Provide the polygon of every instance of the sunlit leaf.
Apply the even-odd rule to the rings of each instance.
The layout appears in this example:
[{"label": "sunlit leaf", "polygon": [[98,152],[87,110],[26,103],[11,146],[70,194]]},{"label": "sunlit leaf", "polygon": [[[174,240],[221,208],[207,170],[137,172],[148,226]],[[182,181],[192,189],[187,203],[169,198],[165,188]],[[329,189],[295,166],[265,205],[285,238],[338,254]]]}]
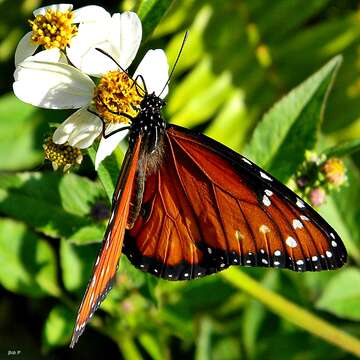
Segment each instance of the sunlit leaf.
[{"label": "sunlit leaf", "polygon": [[69,343],[73,328],[74,320],[74,314],[67,307],[60,305],[56,305],[50,312],[46,321],[43,333],[43,342],[46,347],[52,347],[66,345]]},{"label": "sunlit leaf", "polygon": [[143,31],[143,38],[146,39],[156,27],[164,14],[172,4],[173,0],[140,0],[136,9],[136,11],[142,21]]},{"label": "sunlit leaf", "polygon": [[0,219],[0,283],[7,289],[14,292],[36,297],[47,295],[59,296],[61,292],[58,286],[57,280],[56,261],[55,253],[50,245],[43,239],[28,229],[23,224],[7,219]]},{"label": "sunlit leaf", "polygon": [[360,287],[355,285],[360,283],[360,270],[353,268],[348,268],[340,272],[330,280],[321,297],[316,304],[320,309],[326,310],[340,317],[355,320],[360,320]]},{"label": "sunlit leaf", "polygon": [[[71,237],[78,231],[84,227],[93,224],[93,220],[89,217],[90,204],[94,204],[97,198],[102,196],[101,188],[96,184],[86,179],[73,174],[65,175],[50,172],[52,173],[25,173],[10,175],[0,175],[0,212],[16,219],[21,220],[49,236],[56,237]],[[93,241],[98,241],[102,236],[97,233]]]},{"label": "sunlit leaf", "polygon": [[41,149],[36,148],[36,141],[35,136],[40,124],[40,120],[35,108],[22,102],[12,95],[5,95],[0,98],[0,117],[2,120],[0,123],[0,166],[1,170],[15,170],[33,166],[41,161],[42,158]]},{"label": "sunlit leaf", "polygon": [[287,180],[294,172],[297,167],[304,159],[304,154],[306,149],[313,149],[316,143],[319,126],[322,119],[326,98],[337,70],[341,62],[341,57],[336,57],[311,77],[292,91],[272,107],[257,127],[249,144],[246,148],[247,155],[255,162],[268,170],[277,177],[283,181]]}]

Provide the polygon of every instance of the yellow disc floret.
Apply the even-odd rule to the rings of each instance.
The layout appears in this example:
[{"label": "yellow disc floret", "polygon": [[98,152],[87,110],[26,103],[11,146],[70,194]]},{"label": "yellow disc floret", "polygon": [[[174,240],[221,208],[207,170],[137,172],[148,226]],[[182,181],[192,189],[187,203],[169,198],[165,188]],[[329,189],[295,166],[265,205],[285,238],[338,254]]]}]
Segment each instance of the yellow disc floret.
[{"label": "yellow disc floret", "polygon": [[81,164],[83,157],[80,149],[71,146],[67,144],[60,145],[54,143],[51,137],[50,137],[45,140],[43,146],[45,159],[50,160],[52,163],[54,170],[56,170],[61,167],[63,167],[64,172],[70,169],[70,167],[76,164]]},{"label": "yellow disc floret", "polygon": [[322,172],[324,173],[326,178],[329,183],[338,186],[343,185],[346,180],[346,170],[344,164],[342,160],[338,158],[329,158],[324,164],[322,168]]},{"label": "yellow disc floret", "polygon": [[31,40],[36,44],[44,46],[46,49],[57,48],[64,50],[69,43],[71,39],[77,32],[77,26],[72,24],[74,16],[73,12],[69,11],[63,12],[48,9],[44,15],[37,15],[34,20],[28,20],[32,29],[32,35]]},{"label": "yellow disc floret", "polygon": [[110,71],[101,78],[96,88],[94,100],[97,111],[104,120],[109,123],[128,123],[130,120],[123,116],[116,114],[125,113],[132,117],[136,116],[138,112],[137,108],[143,98],[138,93],[142,93],[141,89],[136,89],[134,82],[125,72],[117,71]]}]

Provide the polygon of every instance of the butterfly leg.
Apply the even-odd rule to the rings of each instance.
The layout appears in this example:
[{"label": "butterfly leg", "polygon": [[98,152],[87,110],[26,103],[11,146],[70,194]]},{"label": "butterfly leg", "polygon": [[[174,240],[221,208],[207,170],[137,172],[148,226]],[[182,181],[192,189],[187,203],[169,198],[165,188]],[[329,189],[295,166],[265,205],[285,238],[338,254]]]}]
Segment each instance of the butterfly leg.
[{"label": "butterfly leg", "polygon": [[[106,123],[105,121],[100,115],[93,111],[89,109],[87,109],[88,111],[89,112],[98,117],[102,122],[102,136],[106,139],[117,133],[121,131],[128,130],[130,129],[130,126],[126,126],[119,129],[113,131],[107,134],[106,135],[105,129]],[[120,115],[128,118],[131,120],[135,119],[129,115],[125,113],[119,113],[115,115]]]}]

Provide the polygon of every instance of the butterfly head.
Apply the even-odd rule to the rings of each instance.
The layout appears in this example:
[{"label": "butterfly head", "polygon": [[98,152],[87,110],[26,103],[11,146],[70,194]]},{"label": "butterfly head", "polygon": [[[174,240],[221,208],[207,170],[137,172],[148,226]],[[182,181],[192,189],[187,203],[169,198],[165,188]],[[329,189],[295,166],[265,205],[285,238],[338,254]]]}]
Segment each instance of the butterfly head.
[{"label": "butterfly head", "polygon": [[142,111],[152,112],[155,113],[159,113],[164,105],[165,105],[165,101],[153,93],[149,94],[146,94],[142,100],[140,104],[140,107]]}]

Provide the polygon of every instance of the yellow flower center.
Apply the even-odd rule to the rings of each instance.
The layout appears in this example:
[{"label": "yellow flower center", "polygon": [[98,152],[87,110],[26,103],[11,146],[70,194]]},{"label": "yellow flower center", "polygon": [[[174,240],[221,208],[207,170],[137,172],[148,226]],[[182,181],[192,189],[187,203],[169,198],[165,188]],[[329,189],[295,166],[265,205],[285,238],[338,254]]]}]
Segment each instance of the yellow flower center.
[{"label": "yellow flower center", "polygon": [[64,50],[69,43],[71,39],[77,32],[77,26],[72,24],[74,14],[70,11],[63,12],[47,9],[45,15],[37,15],[34,20],[28,20],[32,29],[32,35],[31,40],[36,44],[44,46],[46,49],[57,48]]},{"label": "yellow flower center", "polygon": [[[125,72],[117,71],[110,71],[101,78],[96,88],[95,93],[94,100],[97,111],[102,118],[107,122],[112,123],[129,123],[129,119],[117,114],[125,113],[132,117],[137,115],[138,111],[135,107],[139,107],[142,98],[138,93],[134,82]],[[138,90],[140,94],[142,90]]]},{"label": "yellow flower center", "polygon": [[54,143],[51,137],[50,137],[45,140],[43,146],[45,159],[50,160],[52,163],[54,170],[56,170],[60,167],[63,167],[63,170],[66,171],[72,166],[76,164],[80,164],[82,161],[82,154],[80,149],[71,146],[67,144],[60,145]]},{"label": "yellow flower center", "polygon": [[324,163],[323,168],[322,170],[325,175],[325,176],[328,181],[336,186],[339,186],[343,184],[346,180],[346,170],[344,164],[342,160],[338,158],[331,158]]}]

